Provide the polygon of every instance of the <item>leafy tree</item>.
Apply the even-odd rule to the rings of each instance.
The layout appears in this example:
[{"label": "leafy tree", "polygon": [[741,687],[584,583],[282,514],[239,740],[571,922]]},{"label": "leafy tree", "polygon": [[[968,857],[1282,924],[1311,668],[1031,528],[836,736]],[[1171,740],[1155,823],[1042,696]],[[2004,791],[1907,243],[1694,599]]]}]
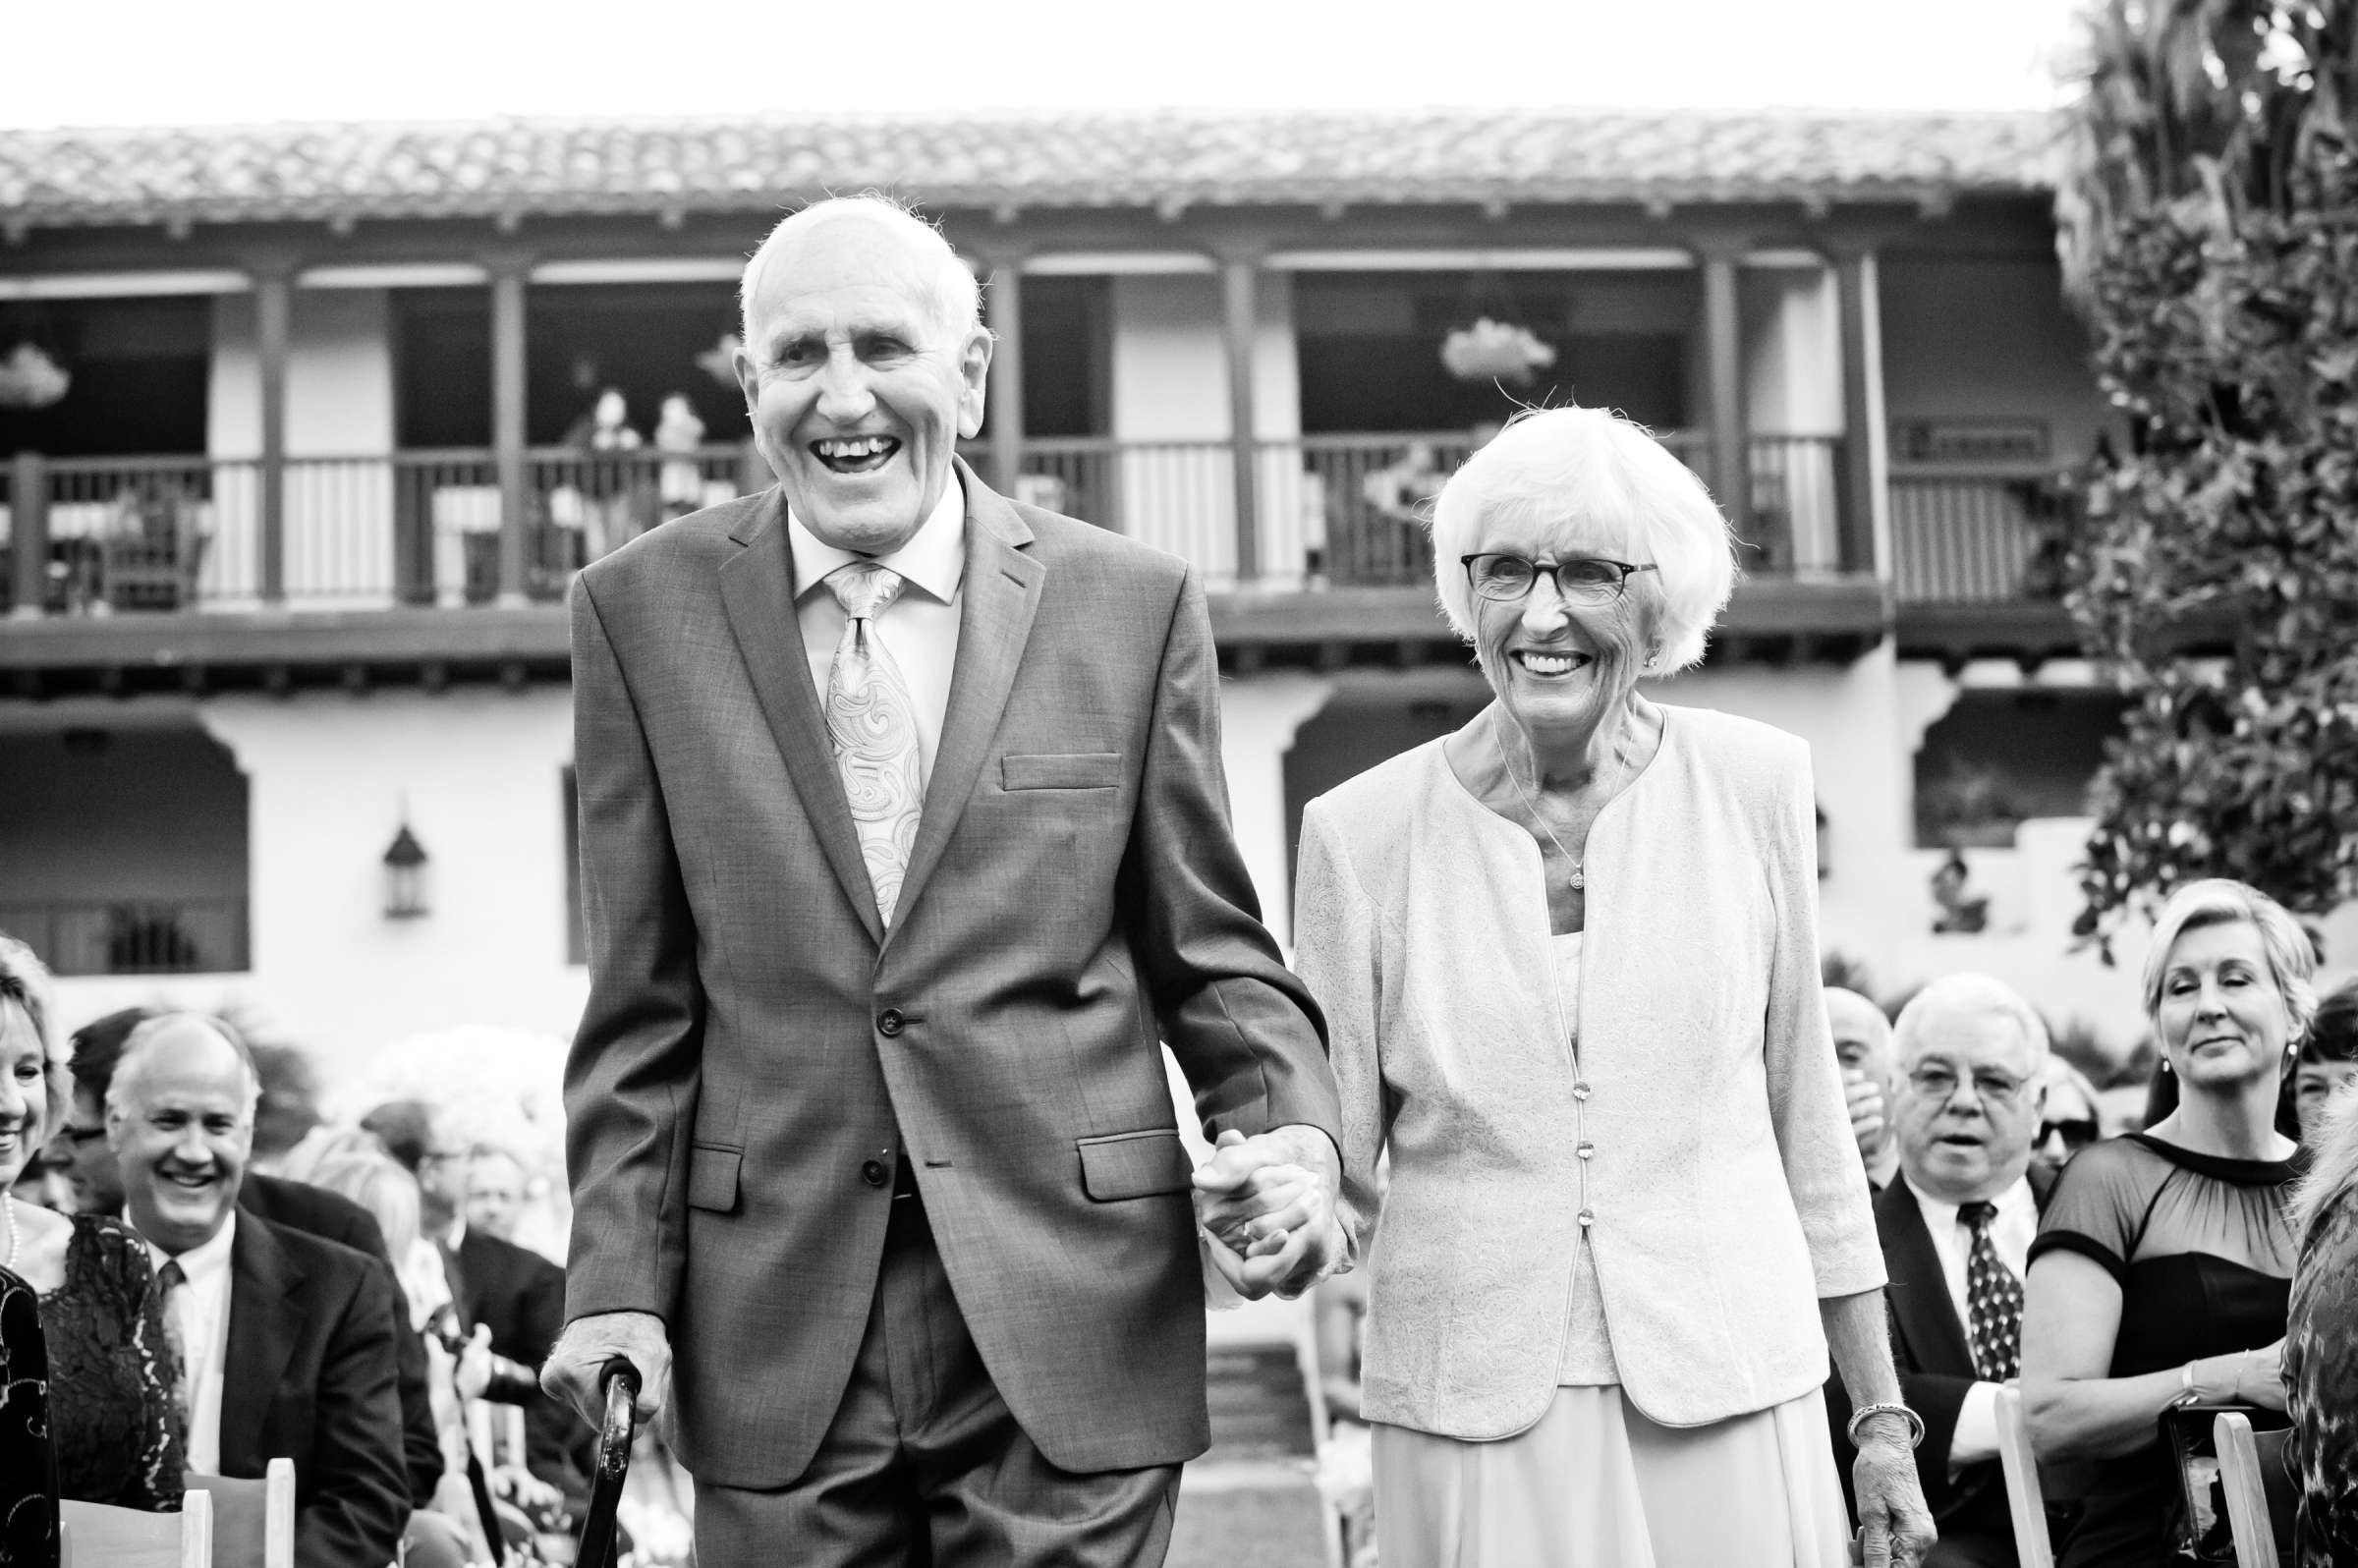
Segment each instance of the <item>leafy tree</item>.
[{"label": "leafy tree", "polygon": [[[2066,117],[2066,157],[2056,201],[2066,278],[2093,326],[2099,379],[2128,433],[2125,453],[2092,464],[2073,536],[2067,601],[2088,646],[2133,702],[2096,784],[2097,822],[2084,867],[2080,934],[2105,943],[2122,916],[2194,876],[2236,876],[2314,916],[2358,894],[2358,0],[2099,0],[2090,13],[2085,90]],[[2224,657],[2193,659],[2184,650],[2196,632]]]}]

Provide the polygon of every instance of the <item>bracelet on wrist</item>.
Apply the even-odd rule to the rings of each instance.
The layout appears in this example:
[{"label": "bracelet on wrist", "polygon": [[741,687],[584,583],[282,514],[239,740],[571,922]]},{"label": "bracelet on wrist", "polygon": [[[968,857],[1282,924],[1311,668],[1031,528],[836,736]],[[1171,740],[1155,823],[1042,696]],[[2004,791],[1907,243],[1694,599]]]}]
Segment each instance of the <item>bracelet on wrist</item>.
[{"label": "bracelet on wrist", "polygon": [[1891,1402],[1877,1402],[1858,1408],[1851,1416],[1846,1427],[1846,1436],[1854,1447],[1859,1444],[1861,1426],[1871,1418],[1881,1415],[1895,1415],[1902,1419],[1908,1429],[1908,1447],[1915,1448],[1920,1446],[1926,1434],[1925,1423],[1917,1413],[1903,1403]]}]

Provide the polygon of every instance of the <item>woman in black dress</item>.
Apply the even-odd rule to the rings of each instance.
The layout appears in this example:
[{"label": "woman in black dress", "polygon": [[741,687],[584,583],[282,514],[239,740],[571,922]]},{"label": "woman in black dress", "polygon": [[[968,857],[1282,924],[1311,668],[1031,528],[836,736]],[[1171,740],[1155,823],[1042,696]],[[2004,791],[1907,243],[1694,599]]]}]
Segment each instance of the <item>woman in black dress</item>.
[{"label": "woman in black dress", "polygon": [[147,1254],[136,1237],[114,1220],[94,1215],[63,1216],[7,1196],[27,1160],[62,1123],[68,1098],[66,1064],[55,1047],[46,973],[26,946],[0,934],[0,1263],[33,1291],[47,1345],[48,1409],[61,1497],[155,1510],[179,1508],[183,1492],[181,1440],[172,1392],[176,1371]]},{"label": "woman in black dress", "polygon": [[[2316,1163],[2294,1198],[2292,1219],[2301,1243],[2292,1287],[2284,1365],[2292,1432],[2287,1458],[2301,1488],[2293,1568],[2329,1568],[2358,1562],[2358,1091],[2344,1087],[2313,1118],[2304,1116]],[[2344,996],[2358,1003],[2358,988],[2347,988]]]},{"label": "woman in black dress", "polygon": [[2063,1171],[2030,1253],[2023,1330],[2023,1398],[2034,1442],[2042,1459],[2096,1461],[2085,1512],[2057,1558],[2061,1568],[2145,1568],[2169,1561],[2182,1511],[2172,1458],[2160,1441],[2160,1416],[2180,1404],[2245,1404],[2279,1413],[2286,1403],[2281,1357],[2294,1247],[2287,1214],[2288,1190],[2307,1160],[2274,1123],[2283,1079],[2316,1008],[2311,944],[2275,902],[2239,882],[2210,879],[2181,888],[2162,908],[2143,977],[2146,1011],[2181,1095],[2176,1109],[2148,1130],[2088,1148]]}]

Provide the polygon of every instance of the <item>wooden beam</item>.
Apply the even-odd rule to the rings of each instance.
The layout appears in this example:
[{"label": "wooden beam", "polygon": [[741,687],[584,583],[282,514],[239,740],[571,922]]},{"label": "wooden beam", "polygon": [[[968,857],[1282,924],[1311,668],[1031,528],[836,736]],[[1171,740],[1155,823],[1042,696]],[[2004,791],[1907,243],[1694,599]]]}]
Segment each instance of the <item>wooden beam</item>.
[{"label": "wooden beam", "polygon": [[285,257],[273,257],[254,265],[257,374],[259,398],[259,484],[258,511],[260,596],[265,604],[283,604],[285,597],[285,552],[286,382],[291,334],[293,267]]},{"label": "wooden beam", "polygon": [[1872,249],[1849,248],[1836,252],[1835,268],[1838,295],[1844,432],[1839,454],[1837,524],[1841,569],[1886,575],[1877,542],[1886,534],[1878,518],[1885,490],[1878,477],[1885,469],[1882,448],[1885,424],[1880,324],[1880,294],[1877,255]]},{"label": "wooden beam", "polygon": [[511,253],[483,258],[490,275],[493,442],[501,511],[498,603],[518,607],[526,602],[525,583],[531,533],[532,502],[525,458],[527,428],[526,290],[527,258]]},{"label": "wooden beam", "polygon": [[11,461],[12,545],[12,619],[33,620],[45,615],[47,588],[49,482],[45,466],[39,454],[22,450]]},{"label": "wooden beam", "polygon": [[1749,455],[1744,404],[1737,269],[1743,244],[1715,244],[1701,250],[1712,488],[1739,538],[1749,538],[1751,519]]},{"label": "wooden beam", "polygon": [[1226,361],[1234,486],[1236,581],[1250,584],[1260,576],[1259,553],[1255,368],[1258,328],[1258,256],[1246,252],[1222,257],[1223,339]]},{"label": "wooden beam", "polygon": [[1012,496],[1021,468],[1025,435],[1022,279],[1019,256],[995,254],[988,273],[987,292],[988,324],[994,337],[988,381],[987,406],[990,424],[991,484],[1003,494]]}]

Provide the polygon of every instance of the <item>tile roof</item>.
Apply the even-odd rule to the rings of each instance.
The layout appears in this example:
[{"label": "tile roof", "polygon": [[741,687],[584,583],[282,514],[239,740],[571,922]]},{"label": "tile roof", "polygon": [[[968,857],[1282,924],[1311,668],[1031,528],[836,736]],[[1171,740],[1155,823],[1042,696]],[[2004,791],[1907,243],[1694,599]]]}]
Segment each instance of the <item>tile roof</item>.
[{"label": "tile roof", "polygon": [[1560,203],[1877,199],[1942,201],[1961,194],[2043,192],[2051,122],[2040,114],[1465,110],[1381,112],[1003,112],[938,116],[288,125],[268,127],[0,131],[0,220],[12,229],[69,225],[693,211],[759,208],[825,190],[888,187],[927,207],[1164,207],[1280,203]]}]

